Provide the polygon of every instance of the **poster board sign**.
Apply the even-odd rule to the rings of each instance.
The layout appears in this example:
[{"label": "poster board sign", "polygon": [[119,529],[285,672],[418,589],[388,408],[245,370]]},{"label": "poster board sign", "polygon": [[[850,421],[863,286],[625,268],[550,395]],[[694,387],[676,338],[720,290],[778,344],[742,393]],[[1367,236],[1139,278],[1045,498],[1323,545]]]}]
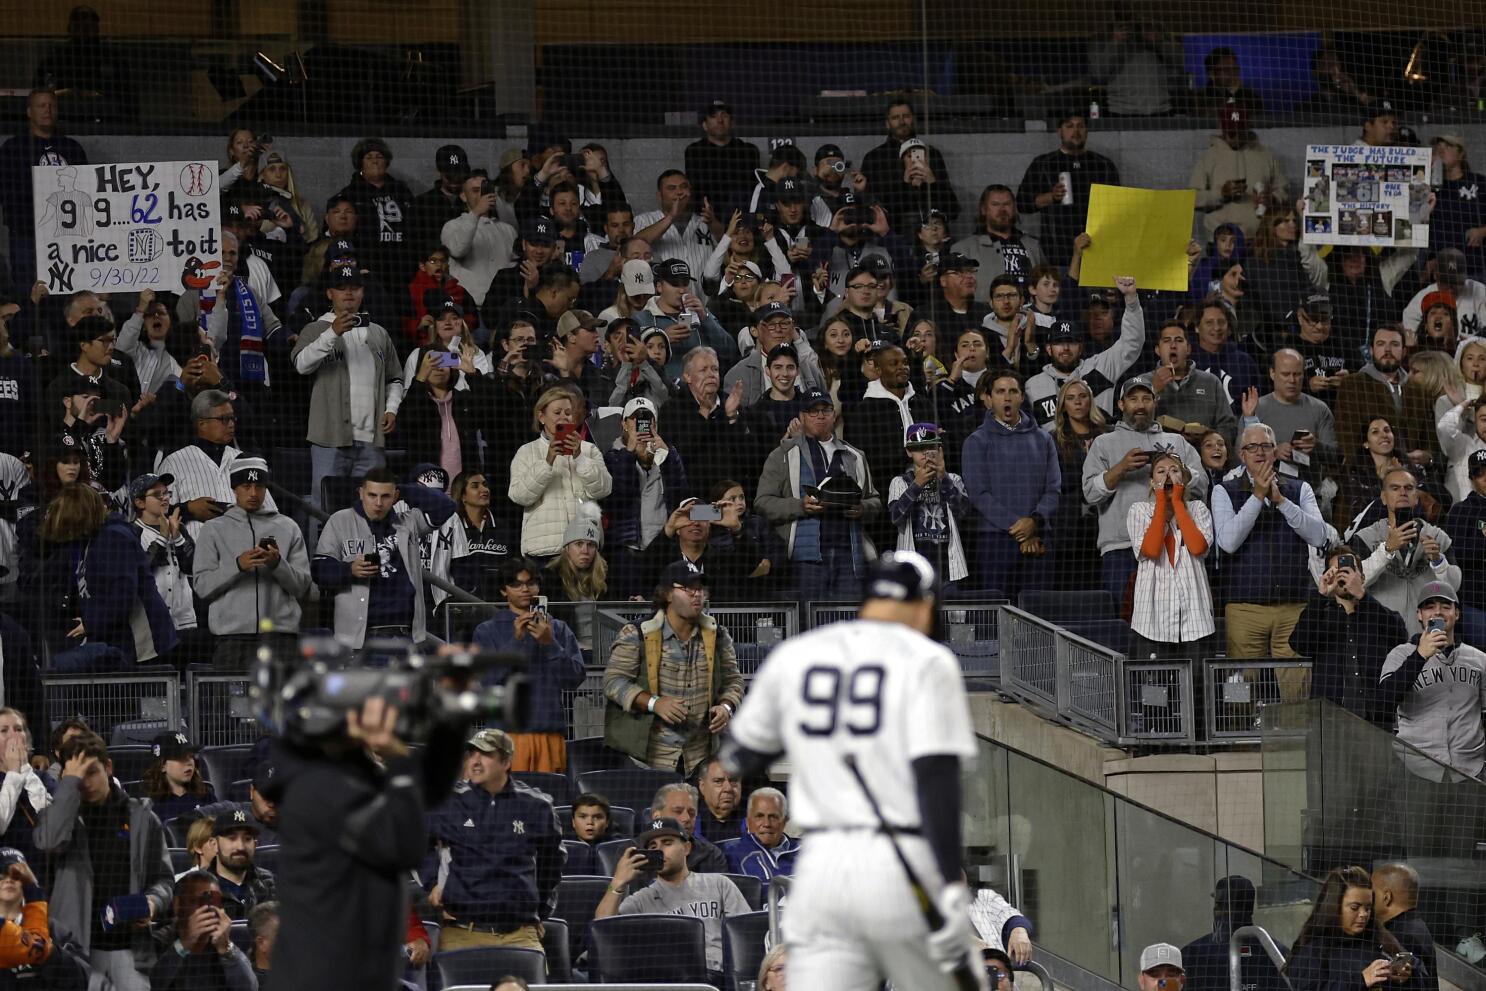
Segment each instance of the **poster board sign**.
[{"label": "poster board sign", "polygon": [[1191,237],[1196,190],[1153,190],[1093,183],[1091,187],[1086,228],[1092,243],[1082,256],[1079,284],[1085,287],[1112,287],[1116,276],[1133,276],[1140,289],[1186,292],[1188,288],[1188,260],[1186,250]]},{"label": "poster board sign", "polygon": [[1430,187],[1431,150],[1427,148],[1338,145],[1307,145],[1302,200],[1301,234],[1305,243],[1410,248],[1429,245],[1428,202]]},{"label": "poster board sign", "polygon": [[208,161],[178,161],[32,167],[37,273],[52,294],[81,291],[130,292],[146,288],[178,292],[210,286],[220,266],[220,218],[216,163]]}]

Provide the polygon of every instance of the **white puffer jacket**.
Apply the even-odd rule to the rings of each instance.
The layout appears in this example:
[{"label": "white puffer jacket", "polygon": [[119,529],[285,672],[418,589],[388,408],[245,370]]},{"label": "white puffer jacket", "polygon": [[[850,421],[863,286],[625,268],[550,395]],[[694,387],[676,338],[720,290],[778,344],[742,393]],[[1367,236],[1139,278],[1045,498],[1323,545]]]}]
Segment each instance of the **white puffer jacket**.
[{"label": "white puffer jacket", "polygon": [[522,555],[543,559],[556,554],[561,548],[564,531],[570,522],[582,514],[598,522],[600,513],[597,501],[607,496],[612,489],[612,479],[596,446],[584,440],[576,456],[559,455],[549,466],[546,459],[550,441],[545,434],[519,448],[511,463],[508,493],[510,499],[524,508],[520,542]]}]

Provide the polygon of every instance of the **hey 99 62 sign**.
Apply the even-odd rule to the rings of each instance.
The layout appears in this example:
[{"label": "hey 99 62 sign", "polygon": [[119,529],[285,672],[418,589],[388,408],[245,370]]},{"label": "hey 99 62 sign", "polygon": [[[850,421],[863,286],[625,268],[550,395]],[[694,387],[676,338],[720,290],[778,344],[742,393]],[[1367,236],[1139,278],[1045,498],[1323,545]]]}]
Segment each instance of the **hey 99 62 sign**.
[{"label": "hey 99 62 sign", "polygon": [[210,282],[209,271],[219,266],[221,240],[216,165],[212,162],[145,162],[33,168],[32,173],[38,276],[54,294],[87,290],[129,292],[146,288],[174,291],[205,287]]}]

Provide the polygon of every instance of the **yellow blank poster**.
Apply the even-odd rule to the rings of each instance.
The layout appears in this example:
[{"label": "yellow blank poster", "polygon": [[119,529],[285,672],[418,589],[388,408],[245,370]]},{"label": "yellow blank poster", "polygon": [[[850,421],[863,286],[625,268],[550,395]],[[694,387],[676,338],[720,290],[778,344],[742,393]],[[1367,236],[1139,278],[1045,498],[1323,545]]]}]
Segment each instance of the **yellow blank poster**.
[{"label": "yellow blank poster", "polygon": [[1112,287],[1116,276],[1133,276],[1139,289],[1187,292],[1189,286],[1186,248],[1192,236],[1196,190],[1152,190],[1093,183],[1091,187],[1086,229],[1093,243],[1083,254],[1079,285],[1086,287]]}]

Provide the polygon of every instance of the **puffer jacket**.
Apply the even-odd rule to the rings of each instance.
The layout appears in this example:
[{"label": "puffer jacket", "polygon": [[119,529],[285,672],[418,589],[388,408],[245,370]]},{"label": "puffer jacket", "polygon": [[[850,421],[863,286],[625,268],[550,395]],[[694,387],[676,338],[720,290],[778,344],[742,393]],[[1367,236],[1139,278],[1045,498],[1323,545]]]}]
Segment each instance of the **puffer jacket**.
[{"label": "puffer jacket", "polygon": [[563,534],[568,524],[582,513],[597,521],[600,515],[597,501],[608,496],[612,488],[612,479],[597,445],[583,440],[576,456],[560,456],[548,465],[546,457],[551,440],[544,434],[518,449],[511,463],[508,496],[524,509],[520,544],[523,555],[541,558],[552,556],[561,551]]}]

